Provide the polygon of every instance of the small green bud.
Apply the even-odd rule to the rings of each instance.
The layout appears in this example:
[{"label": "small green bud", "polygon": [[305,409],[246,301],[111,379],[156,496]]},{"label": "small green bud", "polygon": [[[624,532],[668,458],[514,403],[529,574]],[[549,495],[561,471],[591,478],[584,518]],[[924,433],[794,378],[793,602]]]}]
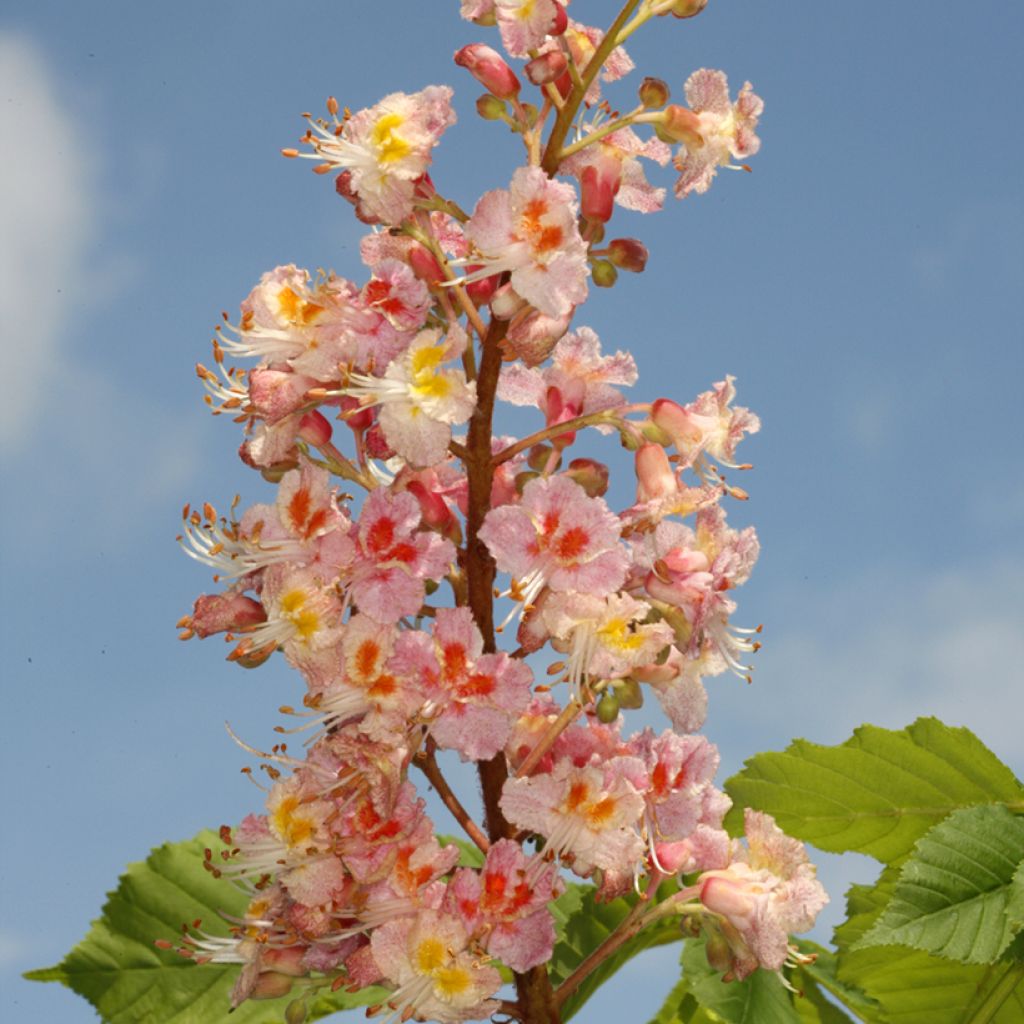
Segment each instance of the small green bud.
[{"label": "small green bud", "polygon": [[642,688],[636,680],[631,677],[627,677],[616,681],[615,690],[619,706],[628,709],[637,709],[642,707],[644,700]]},{"label": "small green bud", "polygon": [[609,288],[615,284],[618,276],[618,272],[614,265],[608,260],[601,259],[593,262],[592,267],[592,278],[596,287]]},{"label": "small green bud", "polygon": [[[531,469],[539,473],[543,471],[547,465],[549,457],[554,449],[549,445],[538,444],[532,447],[529,451],[527,462]],[[557,468],[561,461],[560,455],[554,468]]]},{"label": "small green bud", "polygon": [[477,113],[485,120],[495,121],[504,119],[507,115],[507,105],[504,101],[490,94],[485,94],[478,98],[476,102]]},{"label": "small green bud", "polygon": [[286,1008],[284,1016],[285,1024],[304,1024],[307,1018],[307,1007],[304,999],[295,999],[290,1002]]},{"label": "small green bud", "polygon": [[514,480],[515,486],[517,493],[521,494],[526,485],[532,480],[537,478],[541,475],[537,472],[529,471],[525,471],[517,474]]},{"label": "small green bud", "polygon": [[604,724],[609,724],[615,721],[618,716],[620,706],[618,697],[615,691],[610,688],[608,688],[603,691],[598,700],[595,709],[596,715],[599,721]]},{"label": "small green bud", "polygon": [[663,107],[667,103],[670,96],[669,86],[662,80],[652,77],[646,77],[641,84],[639,90],[640,103],[647,109],[651,109]]}]

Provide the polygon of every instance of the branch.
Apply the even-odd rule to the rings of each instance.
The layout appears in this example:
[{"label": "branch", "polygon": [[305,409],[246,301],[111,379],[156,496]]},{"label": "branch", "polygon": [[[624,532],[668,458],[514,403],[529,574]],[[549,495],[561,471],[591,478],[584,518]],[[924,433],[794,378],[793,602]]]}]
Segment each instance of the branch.
[{"label": "branch", "polygon": [[541,166],[551,176],[557,171],[565,138],[587,91],[609,55],[615,48],[620,32],[627,23],[633,12],[639,4],[641,0],[627,0],[622,9],[584,70],[579,85],[574,86],[567,100],[559,112],[546,146]]},{"label": "branch", "polygon": [[436,743],[428,737],[426,750],[415,757],[415,762],[431,784],[442,801],[455,818],[466,834],[485,855],[490,848],[490,844],[477,824],[475,823],[451,789],[443,775],[435,757]]}]

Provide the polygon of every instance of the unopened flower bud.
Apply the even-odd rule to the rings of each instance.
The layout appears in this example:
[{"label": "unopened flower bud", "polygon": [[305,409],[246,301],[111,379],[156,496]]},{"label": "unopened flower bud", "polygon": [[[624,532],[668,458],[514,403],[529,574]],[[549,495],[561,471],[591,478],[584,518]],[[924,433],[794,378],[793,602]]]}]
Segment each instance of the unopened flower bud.
[{"label": "unopened flower bud", "polygon": [[598,719],[602,724],[611,724],[618,717],[620,706],[618,697],[613,689],[607,688],[603,692],[598,700],[595,708],[595,712]]},{"label": "unopened flower bud", "polygon": [[516,474],[514,481],[516,492],[521,495],[523,490],[528,483],[532,480],[539,478],[540,473],[531,471],[526,471]]},{"label": "unopened flower bud", "polygon": [[552,25],[548,30],[548,34],[552,36],[558,36],[563,34],[568,26],[568,16],[565,6],[557,0],[554,1],[555,12],[554,19]]},{"label": "unopened flower bud", "polygon": [[639,273],[644,271],[649,255],[647,248],[639,240],[631,238],[618,238],[609,241],[607,256],[610,262],[618,268],[633,273]]},{"label": "unopened flower bud", "polygon": [[631,709],[640,709],[644,703],[643,692],[638,682],[634,679],[627,677],[616,681],[615,686],[615,691],[620,707]]},{"label": "unopened flower bud", "polygon": [[617,280],[618,272],[613,264],[607,260],[601,259],[593,262],[592,267],[592,280],[596,287],[609,288],[613,286]]},{"label": "unopened flower bud", "polygon": [[662,13],[671,13],[674,17],[682,19],[692,17],[702,12],[707,5],[708,0],[676,0],[672,7]]},{"label": "unopened flower bud", "polygon": [[576,458],[570,462],[565,475],[581,486],[590,498],[601,497],[608,491],[609,477],[609,471],[606,465],[596,460],[589,458]]},{"label": "unopened flower bud", "polygon": [[[527,462],[531,469],[541,473],[544,470],[554,450],[552,446],[548,445],[539,444],[533,446],[529,451]],[[559,454],[559,462],[561,457]]]},{"label": "unopened flower bud", "polygon": [[268,644],[250,651],[246,651],[236,656],[231,656],[230,659],[235,664],[247,669],[253,669],[261,666],[269,659],[276,649],[276,645]]},{"label": "unopened flower bud", "polygon": [[506,102],[488,93],[478,98],[476,102],[476,108],[478,113],[483,119],[493,121],[504,119],[507,115]]},{"label": "unopened flower bud", "polygon": [[635,460],[635,470],[637,478],[637,501],[646,502],[675,493],[678,489],[676,478],[664,448],[657,444],[647,443],[637,450]]},{"label": "unopened flower bud", "polygon": [[413,242],[410,246],[408,253],[408,262],[415,275],[429,285],[443,280],[444,274],[439,262],[432,252],[418,242]]},{"label": "unopened flower bud", "polygon": [[260,973],[248,997],[255,1000],[275,999],[285,996],[290,992],[293,982],[292,978],[277,972],[272,971]]},{"label": "unopened flower bud", "polygon": [[595,161],[586,165],[580,173],[581,197],[581,213],[589,221],[604,223],[610,220],[613,212],[614,198],[621,184],[622,174],[622,166],[621,161],[612,156],[598,153]]},{"label": "unopened flower bud", "polygon": [[507,321],[526,306],[526,302],[514,290],[509,282],[497,289],[491,299],[490,304],[491,312],[497,319]]},{"label": "unopened flower bud", "polygon": [[717,972],[724,974],[732,970],[733,966],[733,955],[727,938],[717,929],[713,931],[709,928],[709,933],[705,948],[706,955],[709,965]]},{"label": "unopened flower bud", "polygon": [[656,131],[660,138],[672,142],[681,142],[688,145],[699,146],[703,145],[704,140],[700,130],[700,123],[699,116],[693,111],[688,108],[673,104],[666,107],[662,114],[662,119],[655,123]]},{"label": "unopened flower bud", "polygon": [[527,78],[532,84],[542,87],[562,77],[567,71],[567,59],[561,51],[549,51],[529,61],[524,68],[524,72]]},{"label": "unopened flower bud", "polygon": [[315,447],[320,447],[328,443],[331,439],[333,430],[330,423],[318,410],[311,410],[302,417],[299,424],[298,436],[309,444]]},{"label": "unopened flower bud", "polygon": [[506,339],[513,351],[529,367],[538,365],[548,357],[556,344],[565,334],[571,321],[574,309],[562,317],[550,317],[531,308],[527,308],[516,314],[511,320]]},{"label": "unopened flower bud", "polygon": [[521,87],[519,80],[510,67],[496,51],[487,45],[478,43],[465,46],[455,53],[454,60],[457,65],[464,67],[493,95],[503,100],[511,99],[519,94]]},{"label": "unopened flower bud", "polygon": [[672,442],[681,453],[699,444],[703,435],[700,425],[695,423],[691,414],[677,403],[668,399],[658,399],[651,405],[651,421],[669,436]]},{"label": "unopened flower bud", "polygon": [[307,1019],[307,1007],[304,999],[295,999],[290,1002],[286,1008],[284,1016],[285,1024],[304,1024]]},{"label": "unopened flower bud", "polygon": [[[471,282],[465,286],[466,294],[476,306],[488,304],[497,289],[500,275],[493,275]],[[469,265],[466,269],[470,272],[481,268],[476,265]]]},{"label": "unopened flower bud", "polygon": [[639,89],[639,99],[645,109],[654,109],[663,107],[668,101],[670,94],[669,86],[663,80],[652,77],[645,77]]},{"label": "unopened flower bud", "polygon": [[285,474],[296,468],[298,464],[296,460],[287,460],[268,466],[259,467],[262,478],[269,483],[274,484],[278,484]]}]

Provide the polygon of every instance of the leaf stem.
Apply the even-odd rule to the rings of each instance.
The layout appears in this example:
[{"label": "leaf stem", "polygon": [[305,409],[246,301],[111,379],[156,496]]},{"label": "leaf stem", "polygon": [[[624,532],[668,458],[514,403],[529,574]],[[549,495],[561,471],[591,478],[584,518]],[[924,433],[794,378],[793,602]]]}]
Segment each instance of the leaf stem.
[{"label": "leaf stem", "polygon": [[1007,1000],[1013,993],[1018,984],[1024,979],[1024,964],[1020,963],[1007,964],[1004,974],[989,992],[981,1003],[965,1020],[965,1024],[989,1024]]}]

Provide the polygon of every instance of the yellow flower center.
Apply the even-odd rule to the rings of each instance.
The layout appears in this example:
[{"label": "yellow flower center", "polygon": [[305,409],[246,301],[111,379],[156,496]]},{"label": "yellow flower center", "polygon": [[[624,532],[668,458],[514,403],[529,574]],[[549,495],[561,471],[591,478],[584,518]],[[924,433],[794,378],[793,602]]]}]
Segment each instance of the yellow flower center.
[{"label": "yellow flower center", "polygon": [[404,158],[411,150],[411,144],[394,132],[404,123],[404,119],[399,113],[389,113],[381,117],[374,126],[371,135],[380,163],[384,164],[398,161]]}]

